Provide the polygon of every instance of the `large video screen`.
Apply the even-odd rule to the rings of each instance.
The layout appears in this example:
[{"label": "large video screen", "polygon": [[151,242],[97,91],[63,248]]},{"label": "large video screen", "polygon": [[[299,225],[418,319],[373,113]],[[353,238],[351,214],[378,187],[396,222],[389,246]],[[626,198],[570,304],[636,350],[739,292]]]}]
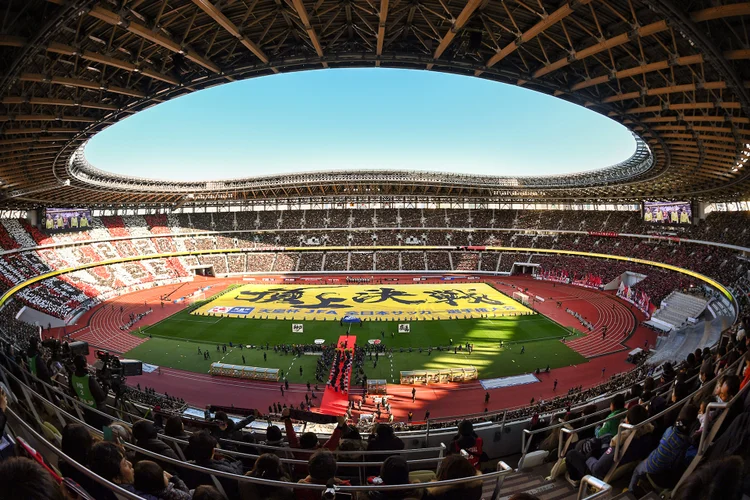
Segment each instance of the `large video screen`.
[{"label": "large video screen", "polygon": [[644,202],[643,211],[643,217],[645,222],[660,224],[692,224],[692,214],[690,202]]},{"label": "large video screen", "polygon": [[85,230],[90,227],[92,217],[89,209],[79,208],[46,208],[42,221],[42,228],[48,232],[76,231]]}]

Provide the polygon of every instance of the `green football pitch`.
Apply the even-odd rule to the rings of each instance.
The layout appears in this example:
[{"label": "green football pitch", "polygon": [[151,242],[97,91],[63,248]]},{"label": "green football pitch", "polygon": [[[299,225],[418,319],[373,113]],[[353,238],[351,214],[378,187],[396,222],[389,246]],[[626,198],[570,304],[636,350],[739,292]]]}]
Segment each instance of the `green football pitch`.
[{"label": "green football pitch", "polygon": [[[410,323],[411,333],[397,333],[398,322],[368,322],[351,325],[351,335],[356,336],[358,345],[365,346],[370,339],[380,339],[387,348],[393,348],[393,358],[380,357],[376,367],[373,360],[366,360],[364,368],[369,379],[386,379],[388,383],[398,383],[400,371],[423,369],[440,369],[472,366],[477,367],[479,378],[485,379],[532,372],[536,369],[556,368],[584,363],[586,359],[563,343],[561,337],[573,338],[571,332],[539,314],[491,319],[472,319],[441,321],[419,321]],[[341,335],[345,335],[348,325],[341,326],[338,321],[304,321],[304,333],[292,333],[292,321],[196,316],[183,311],[143,330],[142,334],[151,338],[125,354],[129,358],[139,359],[147,363],[207,374],[212,362],[219,362],[281,369],[290,382],[313,382],[317,356],[307,355],[297,358],[272,351],[275,344],[312,344],[316,338],[329,343],[336,342]],[[453,347],[438,352],[437,346],[449,347],[452,341],[454,346],[469,342],[475,346],[471,355],[464,350],[454,354]],[[199,350],[211,352],[211,360],[205,360]],[[271,350],[246,347],[251,345],[264,346],[269,343]],[[227,353],[216,347],[222,344],[227,344]],[[519,353],[525,345],[525,354]]]}]

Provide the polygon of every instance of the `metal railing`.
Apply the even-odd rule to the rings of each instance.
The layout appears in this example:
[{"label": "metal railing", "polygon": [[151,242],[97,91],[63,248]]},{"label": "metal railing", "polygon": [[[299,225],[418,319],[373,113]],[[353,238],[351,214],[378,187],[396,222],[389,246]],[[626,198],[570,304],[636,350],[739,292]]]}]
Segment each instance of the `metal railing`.
[{"label": "metal railing", "polygon": [[[675,486],[675,490],[693,473],[705,456],[709,446],[713,443],[728,415],[732,406],[740,403],[746,396],[748,390],[750,390],[750,384],[745,384],[730,401],[721,403],[715,402],[709,403],[706,408],[704,424],[701,434],[696,455],[691,462]],[[737,362],[739,365],[736,370],[736,375],[741,377],[748,358],[750,353],[745,353]],[[712,412],[721,412],[716,416],[712,417]]]},{"label": "metal railing", "polygon": [[[603,481],[611,481],[617,470],[624,455],[635,438],[639,429],[654,422],[659,420],[669,413],[673,413],[692,401],[697,394],[704,391],[712,385],[707,385],[697,389],[682,399],[658,413],[635,425],[621,422],[618,427],[615,441],[614,460],[604,477]],[[717,430],[726,417],[726,409],[742,395],[744,389],[729,403],[711,403],[709,407],[725,410],[716,420],[718,425],[714,425],[713,433],[709,436],[705,429],[701,436],[701,444],[699,448],[699,455],[701,455],[715,436]],[[561,452],[558,456],[558,463],[563,460],[575,433],[582,429],[572,430],[562,428],[558,447]],[[725,368],[724,372],[732,373],[732,370],[740,369],[744,364],[744,356]],[[673,390],[676,381],[668,385],[667,393]],[[685,473],[684,478],[698,465],[694,460],[695,465]],[[715,384],[719,379],[718,375],[709,384]],[[598,422],[584,427],[583,429],[600,424]],[[563,445],[563,435],[568,436]],[[684,383],[688,383],[696,377],[692,377]]]},{"label": "metal railing", "polygon": [[[59,422],[63,426],[71,422],[79,423],[87,427],[91,432],[103,437],[103,432],[87,423],[83,413],[87,412],[95,414],[108,420],[113,424],[120,423],[128,424],[127,422],[90,407],[72,397],[53,389],[58,394],[68,403],[72,404],[79,416],[71,414],[40,394],[35,390],[0,365],[0,374],[5,381],[11,380],[19,384],[23,391],[23,395],[37,420],[41,420],[34,410],[33,398],[45,405],[53,407]],[[281,462],[289,466],[307,466],[308,460],[288,457],[295,456],[300,449],[295,448],[273,447],[277,450],[283,451],[286,456],[278,456]],[[347,467],[356,467],[358,476],[362,478],[366,477],[368,468],[379,468],[384,461],[345,461],[341,463]],[[437,457],[416,459],[409,459],[409,464],[417,467],[422,466],[435,469],[444,457],[445,447],[436,447],[439,452]],[[128,443],[122,443],[125,447],[135,452],[150,456],[162,461],[173,460],[163,455],[155,454],[136,445]],[[221,454],[236,459],[257,459],[260,455],[258,454],[222,449]],[[181,455],[181,446],[188,446],[188,441],[161,435],[158,436],[164,440],[179,445],[171,448]],[[234,442],[240,445],[254,447],[253,443]],[[392,450],[387,454],[394,455],[399,455],[401,450]],[[360,451],[359,456],[364,454]]]},{"label": "metal railing", "polygon": [[[573,439],[579,432],[593,428],[598,426],[609,420],[624,419],[626,414],[622,411],[620,414],[597,421],[575,429],[561,428],[558,438],[558,451],[557,462],[561,461],[573,443]],[[604,479],[607,480],[611,479],[611,474],[619,463],[618,452],[621,440],[619,437],[616,441],[615,460],[613,467]],[[669,411],[673,411],[675,407],[671,406],[656,416],[650,418],[639,425],[643,425],[657,419]],[[663,387],[663,391],[657,391],[656,395],[663,395],[672,391],[675,383],[670,383]],[[631,429],[635,427],[621,422],[618,426],[618,434],[624,429]],[[699,376],[695,374],[683,383],[691,383]],[[635,433],[632,433],[626,437],[626,442],[629,444]],[[634,398],[626,402],[626,405],[632,402],[637,402],[639,398]],[[594,414],[594,415],[610,411],[606,408]],[[690,400],[694,393],[683,400],[683,402]],[[565,424],[559,424],[555,427],[563,426]]]},{"label": "metal railing", "polygon": [[[302,483],[294,483],[263,479],[220,471],[163,456],[124,442],[125,447],[138,453],[164,463],[212,477],[235,480],[239,483],[249,483],[291,489],[304,489],[322,491],[326,489],[325,485]],[[513,470],[501,460],[495,472],[472,477],[437,481],[419,484],[413,483],[402,485],[375,485],[353,486],[341,486],[336,489],[343,493],[348,493],[364,491],[396,491],[448,486],[478,482],[486,483],[495,481],[493,498],[497,498],[504,479]],[[9,426],[11,430],[21,427],[46,449],[65,461],[91,479],[125,497],[129,499],[141,499],[139,497],[98,476],[66,455],[41,435],[27,422],[12,410],[8,408]]]},{"label": "metal railing", "polygon": [[[321,491],[326,487],[322,485],[302,484],[268,480],[214,470],[184,461],[184,456],[178,451],[183,460],[178,460],[158,454],[129,443],[122,443],[125,448],[141,455],[171,466],[203,474],[210,477],[216,487],[223,491],[219,478],[234,480],[241,482],[295,489],[309,489]],[[420,484],[392,485],[341,486],[336,490],[342,493],[350,493],[364,491],[416,490],[426,488],[449,486],[480,481],[486,486],[492,485],[493,489],[492,499],[498,499],[505,477],[514,470],[501,460],[495,472],[473,477],[451,480],[446,480]],[[32,437],[37,445],[64,460],[87,477],[129,500],[140,498],[98,476],[63,453],[33,428],[31,424],[10,409],[8,413],[10,430],[21,428]],[[83,424],[89,431],[99,436],[103,436],[103,432],[87,424],[82,417],[78,418],[36,392],[28,382],[24,382],[0,364],[0,376],[8,387],[20,387],[34,421],[41,426],[42,420],[37,413],[32,398],[38,399],[45,406],[52,406],[62,426],[67,422]],[[594,478],[582,482],[578,494],[578,499],[587,500],[606,497],[610,489],[609,485]],[[64,397],[66,401],[71,402],[79,413],[82,403],[60,392],[55,388],[44,384],[46,388]],[[256,458],[257,455],[222,450],[221,453],[239,458]],[[367,466],[379,466],[380,462],[342,462],[344,466],[360,465]],[[115,423],[121,420],[83,405],[86,411],[91,411],[108,418]],[[409,460],[409,466],[435,461],[434,459]],[[281,459],[286,464],[306,463],[305,461]],[[279,447],[268,447],[288,452],[295,450]],[[170,441],[182,444],[187,442],[171,438]],[[38,379],[25,375],[38,382]],[[9,384],[10,380],[16,384]]]},{"label": "metal railing", "polygon": [[607,483],[591,475],[587,475],[582,478],[577,498],[579,500],[589,500],[610,498],[612,491],[612,487]]},{"label": "metal railing", "polygon": [[[9,428],[17,437],[24,433],[33,444],[35,448],[46,450],[45,457],[48,461],[51,453],[58,461],[62,460],[87,478],[114,492],[118,497],[130,500],[141,500],[139,496],[99,476],[67,455],[50,442],[27,422],[9,408],[6,412],[9,419]],[[387,491],[412,490],[456,485],[481,481],[486,485],[494,483],[491,499],[495,500],[499,498],[505,478],[514,470],[504,462],[499,461],[495,472],[472,477],[423,483],[412,483],[405,485],[388,485],[342,486],[336,489],[343,493],[366,491]],[[324,490],[326,486],[284,482],[225,473],[191,464],[182,463],[179,465],[190,465],[189,469],[205,473],[210,476],[219,490],[224,491],[217,477],[231,478],[243,482],[282,488]],[[585,476],[581,482],[577,496],[577,500],[591,500],[609,498],[611,491],[610,485],[592,476]],[[177,462],[171,459],[144,450],[144,455],[167,462]]]}]

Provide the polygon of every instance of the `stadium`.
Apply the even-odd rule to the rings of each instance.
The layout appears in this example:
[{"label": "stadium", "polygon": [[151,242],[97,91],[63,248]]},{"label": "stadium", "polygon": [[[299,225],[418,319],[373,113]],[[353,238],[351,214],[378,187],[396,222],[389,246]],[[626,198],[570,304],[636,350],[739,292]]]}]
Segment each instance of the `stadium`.
[{"label": "stadium", "polygon": [[[748,495],[750,408],[748,336],[750,280],[750,2],[730,0],[415,0],[289,1],[251,0],[4,0],[0,48],[0,353],[0,498],[165,499],[567,499],[742,498]],[[98,139],[133,120],[180,101],[246,81],[280,85],[289,74],[326,74],[362,68],[455,77],[521,89],[624,127],[634,143],[631,156],[595,168],[536,175],[538,165],[522,165],[523,175],[503,175],[473,167],[469,157],[445,170],[392,168],[375,143],[375,168],[316,168],[325,155],[285,171],[269,167],[219,180],[209,162],[200,181],[128,173],[90,159]],[[424,128],[456,128],[460,108],[478,116],[482,110],[458,89],[434,99],[444,121]],[[558,133],[604,155],[571,121]],[[144,163],[154,151],[125,144]],[[250,126],[242,134],[262,135]]]}]

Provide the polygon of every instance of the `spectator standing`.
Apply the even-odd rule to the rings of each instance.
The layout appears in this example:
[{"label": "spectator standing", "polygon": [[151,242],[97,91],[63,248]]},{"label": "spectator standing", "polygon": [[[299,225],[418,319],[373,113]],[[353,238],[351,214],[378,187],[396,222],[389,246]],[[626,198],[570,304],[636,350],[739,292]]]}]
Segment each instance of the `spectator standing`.
[{"label": "spectator standing", "polygon": [[458,434],[454,436],[448,447],[447,454],[454,454],[464,451],[468,454],[467,459],[476,469],[479,469],[482,458],[483,450],[483,440],[474,432],[472,422],[465,420],[458,425]]}]

